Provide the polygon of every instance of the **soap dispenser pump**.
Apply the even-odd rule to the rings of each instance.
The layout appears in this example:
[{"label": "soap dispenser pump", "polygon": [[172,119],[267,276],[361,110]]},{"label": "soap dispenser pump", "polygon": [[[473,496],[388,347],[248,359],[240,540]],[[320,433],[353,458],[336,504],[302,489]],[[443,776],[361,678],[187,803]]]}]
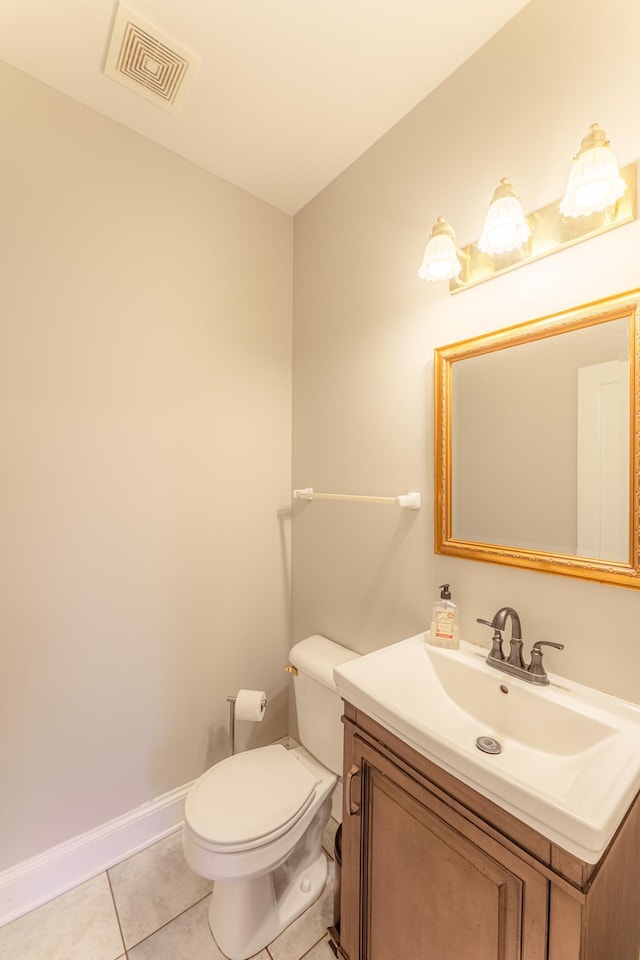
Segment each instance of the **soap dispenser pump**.
[{"label": "soap dispenser pump", "polygon": [[440,599],[433,604],[433,609],[429,641],[430,645],[452,649],[459,649],[460,643],[459,630],[457,620],[457,606],[451,601],[450,584],[442,584],[440,588]]}]

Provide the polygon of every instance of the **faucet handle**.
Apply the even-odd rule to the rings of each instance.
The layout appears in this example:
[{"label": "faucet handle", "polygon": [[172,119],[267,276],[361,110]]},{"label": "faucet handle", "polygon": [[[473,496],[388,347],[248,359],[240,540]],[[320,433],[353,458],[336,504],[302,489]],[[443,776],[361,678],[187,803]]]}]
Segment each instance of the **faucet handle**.
[{"label": "faucet handle", "polygon": [[476,623],[481,623],[486,627],[491,627],[493,630],[493,635],[491,638],[491,651],[486,659],[491,660],[505,660],[504,650],[502,648],[502,632],[495,627],[493,625],[490,620],[481,620],[479,616],[476,619]]},{"label": "faucet handle", "polygon": [[495,660],[504,661],[505,657],[502,646],[503,640],[502,634],[500,630],[494,627],[493,623],[477,617],[477,623],[491,627],[494,631],[492,637],[492,645],[491,650],[486,660]]},{"label": "faucet handle", "polygon": [[531,648],[531,661],[528,668],[528,672],[535,676],[546,678],[547,674],[542,662],[543,653],[541,648],[544,646],[549,646],[560,650],[564,649],[565,644],[547,641],[536,641]]},{"label": "faucet handle", "polygon": [[490,659],[504,661],[505,657],[502,646],[503,640],[501,630],[495,629],[492,638],[492,647],[489,656]]}]

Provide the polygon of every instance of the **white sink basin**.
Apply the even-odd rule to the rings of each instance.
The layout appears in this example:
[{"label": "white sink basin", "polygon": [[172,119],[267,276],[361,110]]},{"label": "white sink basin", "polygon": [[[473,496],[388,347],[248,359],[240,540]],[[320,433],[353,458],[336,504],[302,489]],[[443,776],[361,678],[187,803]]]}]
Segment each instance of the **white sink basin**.
[{"label": "white sink basin", "polygon": [[[458,652],[428,646],[424,633],[339,666],[333,676],[342,697],[378,721],[424,755],[567,850],[589,863],[598,862],[640,787],[640,708],[595,690],[550,674],[551,685],[542,688],[502,673],[485,663],[486,650],[464,643]],[[476,745],[477,737],[497,739],[502,747],[500,755],[483,754]]]}]

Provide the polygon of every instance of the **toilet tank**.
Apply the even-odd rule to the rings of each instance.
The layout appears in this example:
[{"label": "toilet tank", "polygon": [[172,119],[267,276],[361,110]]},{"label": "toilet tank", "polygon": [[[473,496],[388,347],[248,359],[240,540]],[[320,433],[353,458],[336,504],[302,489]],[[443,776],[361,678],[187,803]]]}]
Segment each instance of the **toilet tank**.
[{"label": "toilet tank", "polygon": [[323,636],[315,635],[298,642],[290,651],[290,662],[299,672],[294,677],[294,693],[300,743],[326,767],[338,775],[342,776],[343,731],[341,719],[343,710],[343,704],[333,680],[333,667],[356,658],[357,654]]}]

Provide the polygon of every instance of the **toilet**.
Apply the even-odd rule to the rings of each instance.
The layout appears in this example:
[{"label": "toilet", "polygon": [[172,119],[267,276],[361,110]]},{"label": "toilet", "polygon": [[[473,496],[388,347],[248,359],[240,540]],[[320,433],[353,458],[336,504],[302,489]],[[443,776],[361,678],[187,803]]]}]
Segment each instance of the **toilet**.
[{"label": "toilet", "polygon": [[297,643],[290,652],[290,662],[294,669],[294,693],[301,746],[289,750],[279,743],[233,755],[210,768],[192,785],[186,800],[182,842],[187,863],[195,873],[215,881],[209,912],[209,926],[220,949],[231,960],[246,960],[264,948],[321,895],[327,881],[327,862],[322,850],[322,834],[330,816],[332,794],[342,770],[342,704],[333,681],[333,668],[358,656],[325,637],[316,635]]}]

